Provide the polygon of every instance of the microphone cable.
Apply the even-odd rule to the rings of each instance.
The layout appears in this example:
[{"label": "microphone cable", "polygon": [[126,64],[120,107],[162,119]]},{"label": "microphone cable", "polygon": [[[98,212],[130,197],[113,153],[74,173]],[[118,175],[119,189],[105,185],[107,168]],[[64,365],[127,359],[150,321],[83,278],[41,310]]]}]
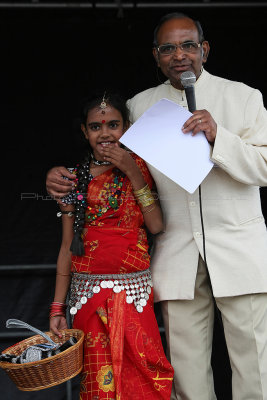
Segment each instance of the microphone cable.
[{"label": "microphone cable", "polygon": [[[194,85],[196,81],[196,75],[191,71],[184,71],[180,77],[181,83],[184,88],[186,96],[188,106],[188,110],[192,113],[196,110],[196,102],[194,89]],[[200,216],[202,233],[203,241],[203,260],[205,265],[210,287],[215,310],[218,316],[218,319],[223,327],[221,315],[216,303],[213,293],[211,281],[207,263],[206,250],[206,242],[204,224],[202,205],[201,185],[199,185],[199,202]]]},{"label": "microphone cable", "polygon": [[201,185],[199,185],[199,191],[198,189],[199,197],[199,204],[200,216],[202,233],[203,241],[202,239],[203,247],[203,259],[206,269],[208,277],[210,288],[211,288],[212,300],[214,304],[214,308],[220,325],[223,330],[223,323],[221,313],[217,305],[215,298],[213,294],[211,280],[208,268],[206,254],[206,242],[204,224],[203,215],[202,200],[202,196]]},{"label": "microphone cable", "polygon": [[[202,233],[203,241],[202,239],[203,245],[203,260],[208,271],[206,255],[206,244],[205,233],[203,217],[202,202],[202,198],[201,185],[199,185],[199,191],[198,189],[199,195],[199,203],[200,215],[201,225]],[[208,274],[209,276],[209,271]],[[209,279],[210,281],[210,278]]]}]

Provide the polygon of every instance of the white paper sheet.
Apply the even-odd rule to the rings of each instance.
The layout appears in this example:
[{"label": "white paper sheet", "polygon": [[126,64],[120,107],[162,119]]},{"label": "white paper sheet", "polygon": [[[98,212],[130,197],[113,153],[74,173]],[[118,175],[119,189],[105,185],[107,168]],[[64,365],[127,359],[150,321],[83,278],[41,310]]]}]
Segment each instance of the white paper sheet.
[{"label": "white paper sheet", "polygon": [[184,134],[181,129],[184,123],[192,114],[181,106],[167,99],[162,99],[144,113],[126,132],[119,141],[146,161],[190,193],[193,193],[213,167],[213,163],[209,160],[210,151],[210,147],[202,131],[193,136],[190,133]]}]

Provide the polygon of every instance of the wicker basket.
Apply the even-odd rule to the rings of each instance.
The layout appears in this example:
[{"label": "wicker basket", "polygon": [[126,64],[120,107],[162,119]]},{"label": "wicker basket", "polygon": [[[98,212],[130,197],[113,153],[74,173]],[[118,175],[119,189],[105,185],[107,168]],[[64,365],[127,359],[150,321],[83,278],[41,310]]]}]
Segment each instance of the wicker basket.
[{"label": "wicker basket", "polygon": [[[20,390],[25,391],[35,391],[51,387],[62,383],[74,377],[82,370],[83,360],[83,346],[84,334],[81,330],[73,329],[67,329],[62,331],[62,339],[50,332],[45,332],[51,337],[53,341],[62,343],[66,341],[72,336],[76,338],[78,342],[64,351],[54,356],[38,361],[31,362],[23,364],[13,364],[9,362],[0,362],[0,367],[6,371],[6,372]],[[45,342],[45,339],[39,335],[35,335],[16,344],[3,351],[3,353],[19,355],[29,346]]]}]

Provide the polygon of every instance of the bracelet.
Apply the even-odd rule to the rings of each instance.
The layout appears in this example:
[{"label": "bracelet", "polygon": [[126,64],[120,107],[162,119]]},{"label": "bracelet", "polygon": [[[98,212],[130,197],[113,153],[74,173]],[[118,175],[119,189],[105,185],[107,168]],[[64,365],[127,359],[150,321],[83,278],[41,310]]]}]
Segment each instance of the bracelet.
[{"label": "bracelet", "polygon": [[66,317],[65,314],[56,313],[54,314],[49,314],[49,319],[59,316],[61,316],[65,318]]},{"label": "bracelet", "polygon": [[151,191],[148,185],[146,183],[145,187],[142,188],[133,192],[139,205],[143,207],[146,207],[153,204],[155,201]]},{"label": "bracelet", "polygon": [[155,204],[152,208],[144,210],[144,211],[141,212],[144,214],[149,213],[155,209],[156,205]]},{"label": "bracelet", "polygon": [[67,216],[72,217],[74,214],[74,212],[70,211],[61,211],[57,213],[57,217],[60,217],[64,214],[69,215]]},{"label": "bracelet", "polygon": [[55,316],[61,316],[65,317],[66,313],[66,311],[67,305],[65,303],[57,302],[52,302],[50,306],[50,310],[49,317],[51,318]]},{"label": "bracelet", "polygon": [[56,275],[65,276],[71,276],[70,272],[69,274],[63,274],[59,272],[56,272]]},{"label": "bracelet", "polygon": [[137,197],[144,195],[142,194],[146,194],[147,191],[150,191],[150,189],[147,183],[144,187],[138,190],[134,190],[134,194],[136,198]]}]

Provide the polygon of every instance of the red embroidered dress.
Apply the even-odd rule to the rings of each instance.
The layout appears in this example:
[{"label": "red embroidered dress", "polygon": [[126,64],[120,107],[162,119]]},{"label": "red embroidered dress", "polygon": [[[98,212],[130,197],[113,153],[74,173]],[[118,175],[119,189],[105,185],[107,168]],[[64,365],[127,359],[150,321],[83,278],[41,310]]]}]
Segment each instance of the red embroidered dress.
[{"label": "red embroidered dress", "polygon": [[[137,312],[134,304],[127,304],[125,289],[116,294],[112,288],[105,288],[91,297],[75,315],[73,327],[85,331],[84,356],[84,366],[81,385],[80,399],[85,400],[170,400],[173,371],[164,354],[156,320],[153,309],[153,290],[142,313]],[[87,213],[83,236],[85,256],[72,256],[72,271],[77,273],[96,274],[124,274],[147,270],[149,266],[148,244],[143,226],[144,222],[142,213],[133,195],[130,181],[115,168],[107,171],[93,179],[88,186],[87,199],[90,208]],[[138,156],[133,156],[150,188],[152,184],[152,178],[144,162]],[[108,206],[117,202],[115,208]]]}]

